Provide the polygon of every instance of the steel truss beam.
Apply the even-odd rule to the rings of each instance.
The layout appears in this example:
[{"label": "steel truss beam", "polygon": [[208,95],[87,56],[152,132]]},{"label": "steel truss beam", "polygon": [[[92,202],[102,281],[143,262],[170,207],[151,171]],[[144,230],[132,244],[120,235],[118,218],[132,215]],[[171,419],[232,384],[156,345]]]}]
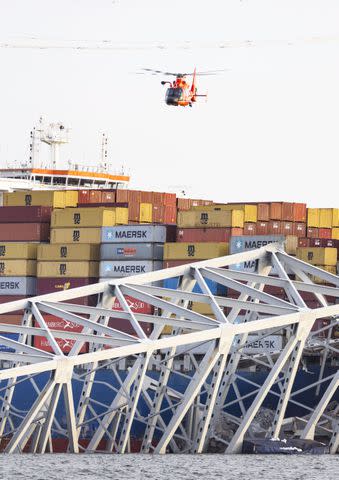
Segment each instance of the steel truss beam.
[{"label": "steel truss beam", "polygon": [[[339,304],[329,304],[331,298],[339,298],[339,278],[285,254],[281,245],[273,244],[260,249],[182,266],[0,305],[0,327],[2,332],[19,334],[17,342],[0,335],[0,343],[11,351],[0,351],[0,399],[2,403],[0,415],[0,434],[6,453],[29,451],[39,453],[53,450],[53,437],[61,436],[70,452],[98,451],[100,444],[108,451],[123,453],[138,449],[142,452],[185,452],[198,453],[209,450],[210,442],[215,438],[227,453],[241,452],[242,444],[268,395],[278,399],[267,436],[281,436],[287,423],[286,413],[288,405],[303,407],[307,416],[303,420],[302,438],[315,438],[319,432],[327,434],[330,453],[336,453],[339,445],[337,416],[326,409],[338,390],[338,373],[326,377],[327,365],[339,352],[331,333],[338,324]],[[298,392],[293,387],[301,367],[307,359],[306,352],[321,353],[322,363],[318,379]],[[27,411],[19,411],[15,393],[25,383],[35,390],[35,399]],[[242,378],[238,371],[242,365],[265,368],[268,374],[263,383]],[[262,350],[259,354],[249,350],[256,339],[259,343],[277,333],[282,338],[282,348]],[[135,313],[126,299],[127,295],[154,307],[154,314]],[[215,282],[238,293],[238,298],[214,295],[206,280]],[[1,315],[25,309],[21,326],[8,325],[1,321]],[[295,399],[310,388],[316,388],[319,398],[312,408]],[[252,260],[258,260],[258,271],[251,274],[227,268],[233,265]],[[233,435],[222,438],[216,430],[222,417],[233,423]],[[51,329],[44,318],[46,314],[61,318],[68,327],[61,331]],[[100,299],[94,308],[70,302],[94,294]],[[32,346],[31,339],[36,336],[45,337],[51,346],[49,352]],[[160,281],[179,276],[178,289],[173,289],[158,286]],[[316,320],[329,317],[332,323],[309,334]],[[321,304],[320,308],[309,308],[303,294],[312,295]],[[61,404],[67,422],[61,426],[57,411]],[[211,315],[192,310],[192,304],[204,308],[209,307]],[[80,382],[81,391],[79,400],[73,396],[75,382]],[[143,321],[153,325],[153,331],[148,336],[143,328]],[[69,355],[60,346],[60,341],[68,341],[71,346]],[[85,448],[83,441],[89,425],[93,432]],[[313,276],[321,277],[328,285],[319,285],[313,282]],[[122,310],[112,310],[115,298],[119,300]],[[139,443],[135,443],[135,428],[142,431]],[[199,285],[201,293],[192,293],[195,284]],[[278,286],[285,295],[273,293]],[[240,415],[232,413],[235,406],[239,407]],[[278,276],[269,276],[273,266]],[[105,389],[110,393],[97,395]],[[130,334],[120,324],[125,323]],[[79,353],[85,346],[87,353]],[[35,375],[41,386],[37,386]]]}]

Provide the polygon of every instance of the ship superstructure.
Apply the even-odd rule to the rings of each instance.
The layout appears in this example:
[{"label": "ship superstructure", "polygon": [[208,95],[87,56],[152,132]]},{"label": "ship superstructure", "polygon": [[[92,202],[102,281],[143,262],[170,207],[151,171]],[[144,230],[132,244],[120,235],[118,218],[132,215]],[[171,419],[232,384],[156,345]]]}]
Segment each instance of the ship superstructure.
[{"label": "ship superstructure", "polygon": [[[9,191],[21,189],[30,189],[34,190],[41,189],[77,189],[96,188],[113,189],[122,188],[129,183],[130,177],[124,174],[123,170],[113,173],[107,159],[107,135],[102,134],[101,153],[101,158],[97,165],[83,165],[79,163],[69,161],[66,168],[61,166],[60,155],[60,147],[70,142],[70,129],[62,123],[45,123],[41,117],[39,123],[30,133],[30,156],[28,161],[18,166],[9,167],[0,169],[0,191]],[[50,155],[42,157],[41,151],[41,143],[50,146]]]}]

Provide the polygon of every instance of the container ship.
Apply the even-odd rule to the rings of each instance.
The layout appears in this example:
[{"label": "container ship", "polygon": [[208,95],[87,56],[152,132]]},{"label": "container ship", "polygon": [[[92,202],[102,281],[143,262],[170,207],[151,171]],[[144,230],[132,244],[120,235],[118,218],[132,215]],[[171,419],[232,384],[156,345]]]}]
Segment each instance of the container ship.
[{"label": "container ship", "polygon": [[[334,276],[338,275],[339,208],[307,208],[307,204],[276,201],[245,203],[215,203],[211,200],[180,198],[174,193],[128,189],[129,177],[121,173],[107,174],[105,136],[103,140],[101,167],[93,170],[72,166],[64,170],[58,168],[58,147],[67,141],[68,132],[61,123],[44,127],[41,121],[39,126],[32,134],[30,163],[24,167],[1,170],[0,189],[0,303],[4,304],[126,277],[149,273],[258,249],[273,243],[282,243],[287,254]],[[288,403],[287,416],[295,419],[309,413],[315,406],[338,370],[339,358],[338,354],[339,330],[330,317],[314,321],[310,336],[312,340],[303,351],[293,387],[297,401]],[[283,350],[288,341],[289,329],[279,329],[263,337],[252,335],[239,365],[240,375],[244,380],[238,390],[229,390],[225,398],[229,417],[235,419],[244,415],[235,400],[240,397],[250,406],[256,386],[263,385],[268,376],[267,353],[274,354]],[[93,384],[91,402],[81,423],[79,440],[82,449],[104,450],[111,441],[107,433],[95,443],[96,430],[106,408],[133,367],[134,357],[122,357],[118,362],[98,369]],[[34,403],[37,391],[42,392],[48,373],[40,373],[16,384],[14,389],[5,381],[1,382],[1,449],[5,451],[22,420]],[[57,316],[56,312],[46,307],[43,320],[50,330],[61,332],[56,346],[48,336],[27,334],[24,343],[40,352],[53,353],[57,347],[64,356],[72,354],[75,343],[73,332],[82,332],[84,326]],[[199,361],[207,352],[202,343],[191,352],[177,352],[171,368],[176,372],[168,381],[174,395],[185,392]],[[9,326],[25,325],[25,311],[12,311],[0,314],[0,357],[3,370],[14,365],[10,355],[15,351],[12,343],[19,340],[20,333],[11,333]],[[116,297],[111,310],[118,312],[128,311],[142,318],[164,314],[164,308],[126,294],[123,299]],[[128,440],[128,451],[145,451],[145,418],[150,415],[151,407],[144,399],[137,404],[140,421],[134,422]],[[49,444],[49,451],[66,451],[69,447],[65,437],[67,422],[64,406],[61,401],[55,405],[55,417]],[[209,279],[207,283],[208,291],[219,298],[239,299],[239,291]],[[85,365],[79,365],[72,380],[74,403],[79,408],[84,389]],[[248,260],[229,266],[235,278],[258,272],[258,260]],[[122,314],[108,320],[108,326],[130,336],[135,335],[135,330]],[[213,321],[217,316],[209,304],[191,300],[187,309]],[[147,366],[149,382],[160,382],[165,353]],[[283,302],[289,302],[289,294],[280,286],[266,285],[263,292]],[[51,157],[47,165],[36,164],[39,142],[47,143],[51,149]],[[100,301],[100,295],[94,294],[68,301],[76,306],[95,307]],[[320,296],[302,292],[302,300],[309,309],[323,306]],[[154,283],[154,288],[178,289],[179,276]],[[277,410],[279,396],[271,394],[261,406],[267,413]],[[143,336],[150,338],[155,327],[154,323],[142,321]],[[89,341],[83,343],[78,355],[90,353],[95,347]],[[310,280],[317,285],[332,285],[325,278],[310,275]],[[159,338],[171,337],[174,327],[165,326]],[[338,304],[338,296],[326,295],[327,305]],[[233,323],[241,323],[247,311],[240,310]],[[35,451],[34,436],[22,449]],[[224,437],[219,433],[210,444],[220,446]],[[206,294],[198,283],[192,288],[196,295]],[[41,327],[42,320],[37,315],[32,326]],[[155,431],[151,444],[156,445],[160,437]],[[271,271],[272,278],[279,277],[278,266]],[[231,307],[223,306],[221,311],[227,315]],[[295,271],[286,277],[296,281]],[[109,449],[118,451],[118,447],[112,444]],[[9,390],[11,394],[10,407],[7,399]],[[337,392],[332,401],[339,401]],[[172,416],[169,410],[163,417]],[[202,393],[202,402],[207,401]]]}]

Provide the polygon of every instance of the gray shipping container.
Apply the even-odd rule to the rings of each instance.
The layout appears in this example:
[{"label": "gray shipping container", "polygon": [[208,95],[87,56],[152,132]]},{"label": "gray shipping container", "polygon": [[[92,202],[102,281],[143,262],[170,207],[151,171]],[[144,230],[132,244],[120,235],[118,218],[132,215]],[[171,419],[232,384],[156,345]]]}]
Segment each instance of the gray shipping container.
[{"label": "gray shipping container", "polygon": [[120,243],[118,244],[101,244],[101,251],[100,249],[101,260],[163,260],[163,251],[164,249],[163,244],[155,243]]},{"label": "gray shipping container", "polygon": [[128,226],[102,227],[101,243],[166,243],[166,226],[144,225],[129,225]]},{"label": "gray shipping container", "polygon": [[131,261],[100,261],[99,276],[102,277],[113,278],[117,278],[140,274],[144,273],[148,273],[162,268],[163,262],[146,260],[142,261],[131,260]]},{"label": "gray shipping container", "polygon": [[[237,236],[231,237],[229,245],[230,245],[230,254],[240,253],[245,251],[257,249],[267,245],[271,243],[282,243],[285,241],[285,237],[280,235],[272,235],[270,236]],[[249,273],[253,273],[257,271],[257,263],[259,263],[256,260],[252,261],[243,262],[229,266],[229,270],[243,271]],[[274,273],[274,268],[271,273],[275,274]]]},{"label": "gray shipping container", "polygon": [[0,277],[0,295],[36,295],[36,277]]}]

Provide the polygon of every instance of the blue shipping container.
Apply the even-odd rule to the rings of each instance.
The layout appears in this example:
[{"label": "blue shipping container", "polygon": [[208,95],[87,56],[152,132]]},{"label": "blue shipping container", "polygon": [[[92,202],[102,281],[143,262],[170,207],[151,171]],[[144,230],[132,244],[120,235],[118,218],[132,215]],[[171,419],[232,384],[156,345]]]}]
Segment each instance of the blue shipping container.
[{"label": "blue shipping container", "polygon": [[6,338],[11,340],[18,341],[19,337],[19,334],[17,333],[10,333],[0,332],[0,351],[5,352],[10,352],[12,353],[16,351],[12,348],[2,343],[2,337]]}]

